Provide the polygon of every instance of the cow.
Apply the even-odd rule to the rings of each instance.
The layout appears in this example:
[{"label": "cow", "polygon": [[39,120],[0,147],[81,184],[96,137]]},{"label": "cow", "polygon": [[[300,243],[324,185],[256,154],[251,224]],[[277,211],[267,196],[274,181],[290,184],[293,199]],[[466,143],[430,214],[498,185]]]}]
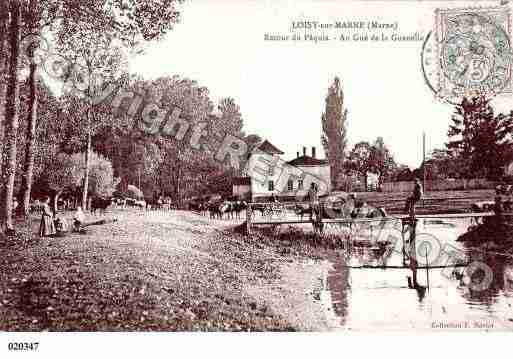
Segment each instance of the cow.
[{"label": "cow", "polygon": [[294,211],[298,217],[299,216],[302,221],[305,214],[306,214],[310,215],[311,211],[310,205],[306,204],[296,204],[294,207]]},{"label": "cow", "polygon": [[220,210],[220,208],[221,204],[217,202],[207,202],[207,209],[210,214],[210,218],[213,219],[217,218],[220,219],[222,218],[222,214]]},{"label": "cow", "polygon": [[241,212],[245,210],[246,209],[248,205],[246,201],[241,201],[239,200],[234,202],[233,209],[235,213],[236,218],[239,219],[240,219],[241,215]]},{"label": "cow", "polygon": [[131,198],[127,198],[125,201],[127,206],[139,208],[144,209],[146,208],[146,201],[144,200],[139,200]]},{"label": "cow", "polygon": [[251,206],[252,210],[255,211],[259,211],[261,216],[265,216],[264,215],[266,209],[266,205],[262,203],[258,203]]},{"label": "cow", "polygon": [[126,199],[121,197],[113,197],[112,200],[113,204],[115,204],[117,208],[125,208],[126,204]]},{"label": "cow", "polygon": [[234,218],[235,206],[236,208],[235,202],[234,202],[226,200],[225,201],[221,203],[219,207],[220,217],[222,219],[224,214],[226,214],[227,219],[232,219]]},{"label": "cow", "polygon": [[157,198],[150,198],[146,200],[146,209],[149,210],[159,210],[163,208],[163,201],[161,197]]},{"label": "cow", "polygon": [[105,214],[107,208],[111,205],[112,201],[111,199],[107,199],[99,197],[93,197],[91,201],[91,213],[95,215],[98,209],[100,213],[101,214]]},{"label": "cow", "polygon": [[132,198],[126,198],[125,201],[125,205],[129,206],[130,207],[135,207],[136,203],[137,200]]},{"label": "cow", "polygon": [[199,202],[190,202],[188,206],[189,210],[192,211],[200,213],[198,214],[203,214],[203,213],[205,206],[203,203]]}]

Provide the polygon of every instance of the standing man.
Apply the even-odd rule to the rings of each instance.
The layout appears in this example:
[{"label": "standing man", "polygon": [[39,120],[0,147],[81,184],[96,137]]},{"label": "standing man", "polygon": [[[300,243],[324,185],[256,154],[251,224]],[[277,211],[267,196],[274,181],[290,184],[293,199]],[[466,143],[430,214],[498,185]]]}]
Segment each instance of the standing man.
[{"label": "standing man", "polygon": [[412,217],[415,213],[415,204],[422,198],[423,194],[423,189],[420,180],[421,179],[415,178],[414,183],[414,188],[412,194],[407,198],[405,206],[405,212],[410,214]]},{"label": "standing man", "polygon": [[314,213],[318,215],[319,209],[319,203],[317,187],[315,183],[312,183],[308,192],[308,194],[310,205],[310,220],[312,220],[314,216]]},{"label": "standing man", "polygon": [[313,224],[314,232],[317,234],[321,234],[323,231],[322,214],[318,196],[318,188],[316,183],[312,183],[308,193],[310,204],[310,220]]}]

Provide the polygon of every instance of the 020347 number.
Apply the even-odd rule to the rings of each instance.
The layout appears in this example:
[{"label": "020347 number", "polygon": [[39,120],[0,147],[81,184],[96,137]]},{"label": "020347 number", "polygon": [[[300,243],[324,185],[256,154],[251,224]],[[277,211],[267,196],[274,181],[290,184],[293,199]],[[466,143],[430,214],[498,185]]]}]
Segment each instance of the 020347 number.
[{"label": "020347 number", "polygon": [[34,351],[38,350],[39,342],[11,342],[9,343],[8,344],[8,350],[11,351]]}]

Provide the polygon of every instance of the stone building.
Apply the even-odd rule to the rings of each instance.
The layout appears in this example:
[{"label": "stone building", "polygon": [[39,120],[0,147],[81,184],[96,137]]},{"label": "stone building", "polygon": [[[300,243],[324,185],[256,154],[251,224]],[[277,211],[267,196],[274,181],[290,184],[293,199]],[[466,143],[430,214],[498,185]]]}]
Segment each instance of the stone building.
[{"label": "stone building", "polygon": [[320,196],[328,194],[331,189],[330,167],[328,160],[317,158],[315,146],[311,148],[311,154],[307,155],[307,148],[303,147],[302,156],[298,151],[296,158],[286,161],[282,157],[285,153],[266,140],[253,150],[249,157],[245,171],[245,176],[234,179],[233,192],[234,196],[255,202],[270,200],[273,196],[282,201],[304,200],[312,183],[316,184]]}]

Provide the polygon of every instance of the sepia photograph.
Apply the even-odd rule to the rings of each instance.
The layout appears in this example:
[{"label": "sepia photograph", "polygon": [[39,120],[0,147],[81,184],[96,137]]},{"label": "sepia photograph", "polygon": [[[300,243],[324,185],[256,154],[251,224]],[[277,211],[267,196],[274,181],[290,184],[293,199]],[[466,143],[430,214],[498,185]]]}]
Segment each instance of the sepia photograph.
[{"label": "sepia photograph", "polygon": [[131,335],[115,342],[136,342],[150,332],[155,343],[190,342],[190,347],[222,347],[215,334],[237,342],[241,351],[254,340],[274,340],[285,334],[298,342],[329,337],[336,343],[352,333],[458,334],[465,343],[476,334],[509,334],[513,328],[513,88],[512,4],[507,0],[479,1],[377,0],[0,0],[0,345],[7,358],[21,352],[50,353],[50,339],[97,342],[123,332]]}]

